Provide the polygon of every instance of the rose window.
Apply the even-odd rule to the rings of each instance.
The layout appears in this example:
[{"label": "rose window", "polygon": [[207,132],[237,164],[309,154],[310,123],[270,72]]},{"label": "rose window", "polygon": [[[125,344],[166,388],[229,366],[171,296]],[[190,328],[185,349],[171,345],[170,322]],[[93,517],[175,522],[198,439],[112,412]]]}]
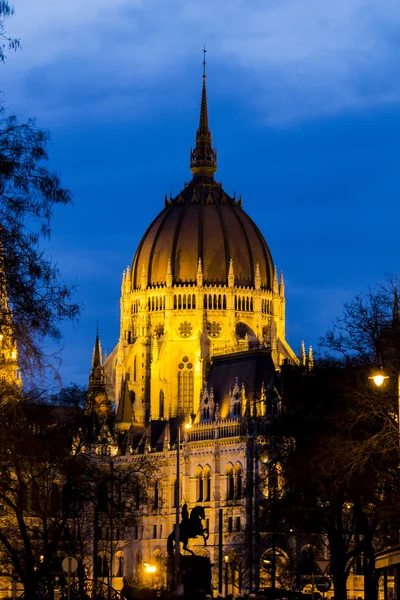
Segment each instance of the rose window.
[{"label": "rose window", "polygon": [[218,323],[214,321],[212,322],[208,322],[208,332],[211,337],[219,337],[221,333],[221,325]]},{"label": "rose window", "polygon": [[191,335],[193,328],[192,324],[186,321],[182,323],[181,323],[178,330],[179,331],[179,335],[183,337],[188,337]]}]

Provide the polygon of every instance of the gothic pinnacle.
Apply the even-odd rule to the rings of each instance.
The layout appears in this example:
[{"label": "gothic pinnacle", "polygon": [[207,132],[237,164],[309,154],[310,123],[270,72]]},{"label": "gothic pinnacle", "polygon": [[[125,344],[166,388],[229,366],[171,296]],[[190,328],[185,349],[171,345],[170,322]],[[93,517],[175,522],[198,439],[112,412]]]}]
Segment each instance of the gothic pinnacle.
[{"label": "gothic pinnacle", "polygon": [[147,279],[146,266],[144,262],[142,264],[141,283],[141,289],[146,289],[147,285]]},{"label": "gothic pinnacle", "polygon": [[166,284],[167,288],[171,288],[172,286],[172,274],[171,261],[169,257],[167,264],[166,280]]},{"label": "gothic pinnacle", "polygon": [[233,259],[231,258],[229,262],[228,279],[228,286],[229,288],[233,288],[234,286],[234,274],[233,263]]},{"label": "gothic pinnacle", "polygon": [[213,180],[213,175],[217,169],[216,153],[212,146],[212,138],[208,123],[207,91],[206,86],[205,55],[206,51],[204,47],[203,72],[203,78],[199,126],[196,135],[196,144],[190,155],[190,169],[194,175],[205,176]]},{"label": "gothic pinnacle", "polygon": [[202,262],[201,258],[198,258],[197,278],[197,285],[198,287],[202,287],[203,285],[203,277]]},{"label": "gothic pinnacle", "polygon": [[300,359],[300,363],[302,366],[306,366],[306,354],[305,345],[304,341],[301,342]]},{"label": "gothic pinnacle", "polygon": [[273,283],[272,290],[274,294],[278,294],[279,292],[278,281],[277,274],[277,270],[275,265],[274,270],[273,279]]},{"label": "gothic pinnacle", "polygon": [[314,362],[313,351],[311,344],[309,348],[308,361],[308,369],[311,370],[312,370],[314,366]]},{"label": "gothic pinnacle", "polygon": [[255,268],[255,279],[254,277],[255,288],[256,290],[260,290],[261,286],[261,279],[259,262],[257,262]]},{"label": "gothic pinnacle", "polygon": [[96,336],[95,345],[93,353],[92,368],[94,369],[99,366],[101,366],[101,349],[99,337],[98,327],[98,323],[97,322],[96,329]]},{"label": "gothic pinnacle", "polygon": [[280,274],[279,292],[279,293],[281,297],[284,297],[285,293],[285,287],[284,282],[283,271],[281,271]]}]

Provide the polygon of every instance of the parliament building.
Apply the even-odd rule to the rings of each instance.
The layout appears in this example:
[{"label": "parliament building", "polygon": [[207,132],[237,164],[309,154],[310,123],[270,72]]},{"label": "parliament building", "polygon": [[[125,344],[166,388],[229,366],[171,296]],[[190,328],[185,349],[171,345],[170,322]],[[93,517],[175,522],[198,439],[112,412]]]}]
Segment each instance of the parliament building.
[{"label": "parliament building", "polygon": [[[164,206],[143,235],[132,262],[122,275],[119,340],[113,351],[102,361],[100,343],[97,337],[89,383],[96,410],[104,422],[102,433],[113,468],[127,468],[145,454],[156,469],[148,482],[151,493],[137,526],[119,537],[118,550],[111,558],[114,588],[121,589],[124,578],[160,587],[166,587],[167,539],[175,525],[177,489],[180,497],[179,507],[186,503],[189,511],[197,505],[203,506],[209,535],[206,547],[201,537],[189,541],[189,549],[211,559],[214,592],[227,588],[233,594],[270,585],[272,551],[277,586],[285,584],[282,578],[296,555],[301,554],[303,541],[294,535],[283,540],[271,539],[271,533],[264,530],[259,507],[270,492],[268,428],[280,411],[280,398],[274,382],[283,363],[313,365],[312,349],[297,357],[285,339],[285,286],[282,272],[278,273],[269,248],[259,228],[243,208],[241,196],[229,195],[215,178],[217,159],[208,122],[206,79],[203,75],[200,116],[195,145],[190,154],[191,179],[175,197],[165,197]],[[274,485],[279,487],[280,466],[274,463]],[[143,565],[154,565],[151,580],[147,581]],[[177,466],[178,427],[182,430],[178,471]],[[101,576],[102,555],[99,544],[97,577]],[[107,425],[114,404],[112,429]]]}]

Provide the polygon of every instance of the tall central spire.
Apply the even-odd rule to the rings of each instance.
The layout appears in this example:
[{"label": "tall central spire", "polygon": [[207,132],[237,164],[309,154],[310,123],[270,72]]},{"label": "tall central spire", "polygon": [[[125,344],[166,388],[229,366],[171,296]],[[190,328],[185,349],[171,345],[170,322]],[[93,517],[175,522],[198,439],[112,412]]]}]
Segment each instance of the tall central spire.
[{"label": "tall central spire", "polygon": [[206,51],[204,47],[203,72],[203,78],[201,104],[200,112],[199,127],[196,134],[196,144],[194,150],[191,150],[190,161],[190,169],[195,176],[207,177],[212,179],[217,169],[217,157],[216,152],[212,146],[212,138],[208,123],[207,93],[206,86],[206,61],[205,59]]}]

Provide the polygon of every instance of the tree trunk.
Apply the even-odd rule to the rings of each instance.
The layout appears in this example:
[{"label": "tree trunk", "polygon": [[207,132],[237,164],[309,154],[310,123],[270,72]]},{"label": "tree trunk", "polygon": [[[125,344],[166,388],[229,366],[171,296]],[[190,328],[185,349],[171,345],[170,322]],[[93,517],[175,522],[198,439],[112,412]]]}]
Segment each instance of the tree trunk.
[{"label": "tree trunk", "polygon": [[332,556],[332,563],[331,570],[334,588],[334,596],[335,600],[347,600],[347,589],[346,585],[347,581],[347,578],[345,570],[345,564],[338,568],[333,565],[334,561]]},{"label": "tree trunk", "polygon": [[375,564],[374,549],[372,545],[372,539],[370,539],[373,534],[368,535],[369,532],[365,534],[364,541],[364,558],[363,562],[364,580],[364,600],[378,600],[378,590],[379,574],[376,573]]}]

